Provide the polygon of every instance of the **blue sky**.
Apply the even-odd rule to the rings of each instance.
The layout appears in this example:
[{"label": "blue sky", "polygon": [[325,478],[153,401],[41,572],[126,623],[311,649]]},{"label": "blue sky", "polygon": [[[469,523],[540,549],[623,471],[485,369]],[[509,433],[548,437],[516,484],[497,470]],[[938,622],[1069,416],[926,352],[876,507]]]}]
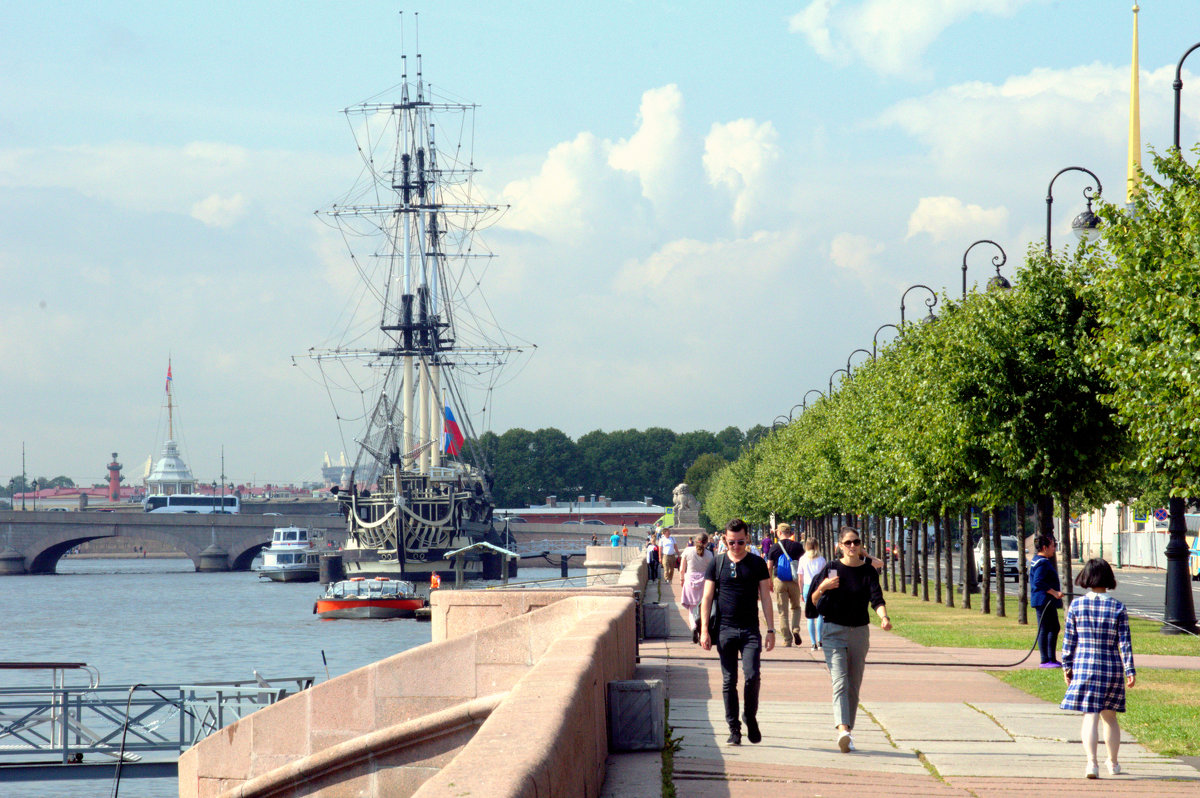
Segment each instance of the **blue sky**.
[{"label": "blue sky", "polygon": [[[512,208],[485,239],[499,257],[486,290],[504,327],[539,348],[475,423],[494,428],[555,426],[575,436],[593,429],[665,426],[681,431],[768,423],[818,387],[882,324],[897,321],[900,293],[918,281],[956,294],[963,250],[980,237],[1000,241],[1014,264],[1043,233],[1045,185],[1062,166],[1087,165],[1116,197],[1124,186],[1131,24],[1129,3],[1032,0],[799,0],[787,3],[416,3],[426,78],[438,89],[479,104],[474,151],[484,195]],[[0,74],[0,394],[0,480],[18,472],[21,440],[32,472],[95,482],[115,449],[134,476],[160,444],[162,383],[168,354],[173,357],[185,455],[201,479],[212,480],[223,444],[228,475],[257,482],[314,479],[323,452],[337,453],[354,434],[336,425],[326,394],[290,358],[330,339],[348,290],[344,252],[311,213],[344,192],[358,172],[343,108],[398,83],[400,53],[416,51],[411,15],[401,25],[395,3],[61,2],[6,7]],[[1200,34],[1200,10],[1194,3],[1149,1],[1140,10],[1142,140],[1149,145],[1169,144],[1173,65]],[[1067,175],[1056,184],[1055,241],[1063,245],[1084,184]],[[1197,140],[1200,92],[1196,64],[1184,72],[1184,142]],[[972,280],[987,274],[983,257],[973,262]]]}]

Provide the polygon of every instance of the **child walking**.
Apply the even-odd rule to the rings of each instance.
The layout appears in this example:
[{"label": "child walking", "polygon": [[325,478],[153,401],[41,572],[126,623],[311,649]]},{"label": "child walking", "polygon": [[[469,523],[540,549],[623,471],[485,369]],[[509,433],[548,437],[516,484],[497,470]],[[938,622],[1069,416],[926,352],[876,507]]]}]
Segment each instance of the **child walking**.
[{"label": "child walking", "polygon": [[1061,660],[1067,688],[1061,709],[1083,712],[1082,740],[1087,758],[1085,778],[1098,779],[1097,749],[1100,723],[1104,726],[1103,736],[1108,756],[1107,767],[1109,775],[1121,774],[1118,758],[1120,734],[1116,713],[1125,711],[1125,688],[1134,686],[1136,680],[1127,611],[1121,602],[1106,594],[1117,586],[1113,571],[1105,560],[1097,558],[1088,561],[1075,579],[1075,584],[1090,591],[1071,603],[1066,618]]}]

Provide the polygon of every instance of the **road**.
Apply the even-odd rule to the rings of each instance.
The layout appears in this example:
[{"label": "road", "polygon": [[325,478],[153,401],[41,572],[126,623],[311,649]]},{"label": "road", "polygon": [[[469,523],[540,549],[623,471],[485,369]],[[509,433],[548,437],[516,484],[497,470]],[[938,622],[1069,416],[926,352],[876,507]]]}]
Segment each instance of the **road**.
[{"label": "road", "polygon": [[[1163,617],[1165,589],[1165,571],[1134,569],[1121,569],[1116,571],[1118,586],[1113,595],[1124,603],[1131,614],[1160,621]],[[1193,605],[1200,612],[1200,582],[1192,581]],[[1012,596],[1018,585],[1010,580],[1005,583],[1005,595]],[[955,574],[958,574],[958,552],[955,552]],[[1073,573],[1077,573],[1080,566],[1077,562],[1073,564]],[[929,572],[933,573],[932,561]],[[1082,587],[1074,590],[1082,592]]]}]

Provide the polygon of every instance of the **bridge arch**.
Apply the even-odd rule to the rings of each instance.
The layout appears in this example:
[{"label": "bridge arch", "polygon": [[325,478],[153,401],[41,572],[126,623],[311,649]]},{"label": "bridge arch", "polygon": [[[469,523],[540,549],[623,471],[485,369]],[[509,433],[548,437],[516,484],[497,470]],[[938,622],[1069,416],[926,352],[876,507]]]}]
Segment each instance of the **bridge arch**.
[{"label": "bridge arch", "polygon": [[55,573],[58,561],[71,549],[88,541],[118,537],[132,537],[159,542],[182,552],[192,560],[194,566],[198,568],[201,550],[190,541],[183,537],[174,535],[150,528],[138,528],[135,534],[130,534],[124,530],[119,532],[112,529],[83,528],[58,531],[39,538],[34,545],[24,552],[27,565],[27,572],[31,574],[50,574]]},{"label": "bridge arch", "polygon": [[253,534],[244,536],[231,545],[229,553],[229,563],[231,571],[249,571],[253,561],[263,547],[270,545],[272,537],[272,528],[266,528]]}]

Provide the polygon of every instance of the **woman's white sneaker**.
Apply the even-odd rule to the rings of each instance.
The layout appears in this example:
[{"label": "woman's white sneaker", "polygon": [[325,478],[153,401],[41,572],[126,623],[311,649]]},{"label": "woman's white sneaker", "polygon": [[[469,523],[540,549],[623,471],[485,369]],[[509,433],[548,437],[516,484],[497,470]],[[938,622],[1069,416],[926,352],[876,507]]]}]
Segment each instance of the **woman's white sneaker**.
[{"label": "woman's white sneaker", "polygon": [[1094,762],[1089,762],[1085,769],[1085,778],[1090,779],[1097,779],[1099,775],[1098,765]]},{"label": "woman's white sneaker", "polygon": [[1107,764],[1108,773],[1112,776],[1120,775],[1122,772],[1121,766],[1115,762],[1109,761]]},{"label": "woman's white sneaker", "polygon": [[853,742],[849,731],[840,731],[837,742],[841,753],[848,753],[854,750]]}]

